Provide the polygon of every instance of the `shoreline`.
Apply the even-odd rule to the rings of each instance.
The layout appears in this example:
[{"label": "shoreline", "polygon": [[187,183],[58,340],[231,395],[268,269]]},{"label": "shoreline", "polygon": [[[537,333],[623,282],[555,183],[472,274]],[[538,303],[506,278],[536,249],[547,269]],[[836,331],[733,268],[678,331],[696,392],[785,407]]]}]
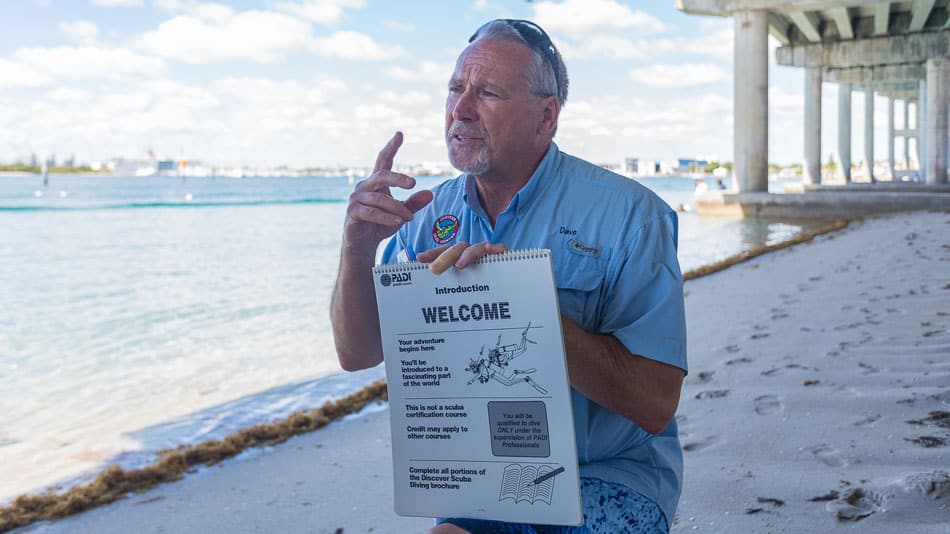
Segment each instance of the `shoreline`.
[{"label": "shoreline", "polygon": [[[168,478],[144,476],[143,469],[125,472],[118,468],[110,468],[91,484],[74,488],[61,495],[44,494],[39,496],[46,500],[29,500],[32,496],[22,496],[13,501],[34,514],[32,521],[25,523],[27,516],[17,515],[17,524],[0,522],[0,531],[55,517],[61,517],[122,498],[132,491],[140,491],[154,486],[159,483],[180,478],[183,473],[198,465],[214,465],[223,459],[232,457],[251,446],[271,445],[276,442],[283,442],[297,432],[279,437],[261,429],[273,425],[257,425],[248,430],[256,429],[257,441],[249,441],[246,446],[239,449],[232,444],[228,446],[226,455],[206,454],[209,442],[169,452],[165,459],[175,457],[175,461],[168,461],[164,468],[175,466],[170,470],[161,469],[160,472],[173,474]],[[781,243],[743,252],[720,262],[684,273],[684,279],[691,280],[717,273],[729,267],[760,258],[765,254],[815,240],[818,236],[836,232],[819,241],[829,241],[837,236],[846,235],[852,232],[840,232],[848,225],[847,221],[838,221],[819,230],[804,233]],[[377,383],[370,387],[375,387],[375,394],[365,395],[353,405],[357,407],[353,410],[331,409],[321,417],[314,416],[309,418],[310,423],[319,421],[318,429],[338,418],[363,408],[374,400],[384,396],[384,385]],[[683,424],[681,435],[688,458],[692,452],[710,447],[688,442],[690,424]],[[683,413],[692,401],[687,400],[687,385],[698,379],[708,382],[703,371],[694,371],[684,386],[684,403],[680,406]],[[299,413],[274,425],[292,428],[303,426]],[[8,508],[0,508],[0,520],[4,520],[13,513]],[[145,485],[138,487],[126,485],[130,480]],[[219,443],[235,442],[230,436]],[[691,368],[696,369],[702,368],[691,360]],[[688,294],[693,292],[694,284],[687,286]],[[777,255],[772,254],[764,257],[773,261]],[[684,506],[688,494],[684,489]],[[368,390],[362,390],[353,395],[360,395]],[[109,500],[100,502],[103,497],[107,495]],[[44,515],[36,514],[42,508]],[[724,276],[735,271],[725,271]],[[51,510],[60,515],[51,515]]]}]

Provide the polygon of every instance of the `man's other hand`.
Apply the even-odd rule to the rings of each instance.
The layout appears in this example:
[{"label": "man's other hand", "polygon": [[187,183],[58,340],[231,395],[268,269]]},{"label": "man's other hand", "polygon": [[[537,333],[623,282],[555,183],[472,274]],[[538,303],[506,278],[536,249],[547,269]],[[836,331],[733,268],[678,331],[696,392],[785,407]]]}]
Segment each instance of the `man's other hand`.
[{"label": "man's other hand", "polygon": [[484,242],[472,245],[466,242],[458,242],[458,243],[428,250],[418,254],[417,260],[424,263],[429,263],[429,270],[437,275],[441,274],[451,267],[462,269],[470,265],[477,260],[489,254],[498,254],[509,250],[504,244],[495,244]]},{"label": "man's other hand", "polygon": [[368,178],[358,183],[349,200],[344,228],[344,234],[349,245],[374,252],[381,241],[391,236],[406,222],[412,219],[413,214],[429,203],[433,197],[432,191],[422,190],[414,193],[404,202],[393,198],[390,191],[391,186],[411,190],[416,184],[416,180],[410,176],[392,171],[394,158],[403,141],[402,132],[397,132],[379,153],[373,172]]}]

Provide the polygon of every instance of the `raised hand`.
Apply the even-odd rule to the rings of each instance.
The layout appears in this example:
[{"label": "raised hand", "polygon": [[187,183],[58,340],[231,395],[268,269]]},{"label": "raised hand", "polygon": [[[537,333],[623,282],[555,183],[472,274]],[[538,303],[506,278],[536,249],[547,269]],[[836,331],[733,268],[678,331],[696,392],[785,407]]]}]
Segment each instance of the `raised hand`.
[{"label": "raised hand", "polygon": [[402,132],[397,132],[379,153],[373,172],[368,178],[358,183],[349,200],[344,228],[345,246],[355,247],[366,253],[374,252],[381,241],[391,236],[406,222],[413,218],[413,214],[430,202],[433,196],[431,191],[425,190],[415,192],[405,201],[396,200],[391,194],[390,187],[410,189],[416,185],[416,180],[410,176],[392,171],[394,158],[403,141]]}]

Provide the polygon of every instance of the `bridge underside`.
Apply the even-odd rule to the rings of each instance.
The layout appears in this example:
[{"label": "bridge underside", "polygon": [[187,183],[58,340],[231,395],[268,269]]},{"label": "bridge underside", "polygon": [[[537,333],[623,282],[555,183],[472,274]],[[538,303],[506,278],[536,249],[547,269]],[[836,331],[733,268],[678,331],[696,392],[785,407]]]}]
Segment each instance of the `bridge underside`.
[{"label": "bridge underside", "polygon": [[[852,180],[851,135],[851,95],[854,90],[864,92],[864,165],[860,172],[864,181],[916,182],[936,185],[948,183],[950,75],[950,0],[676,0],[677,8],[687,13],[734,18],[735,23],[734,188],[738,193],[768,191],[768,34],[782,43],[776,52],[777,64],[805,68],[804,158],[803,189],[813,191],[815,186],[833,184],[848,185]],[[822,98],[822,82],[838,83],[837,176],[822,177],[820,163]],[[874,169],[874,94],[888,98],[888,150],[886,167]],[[895,161],[895,146],[902,143],[902,162]],[[898,114],[903,114],[900,128],[895,127]]]}]

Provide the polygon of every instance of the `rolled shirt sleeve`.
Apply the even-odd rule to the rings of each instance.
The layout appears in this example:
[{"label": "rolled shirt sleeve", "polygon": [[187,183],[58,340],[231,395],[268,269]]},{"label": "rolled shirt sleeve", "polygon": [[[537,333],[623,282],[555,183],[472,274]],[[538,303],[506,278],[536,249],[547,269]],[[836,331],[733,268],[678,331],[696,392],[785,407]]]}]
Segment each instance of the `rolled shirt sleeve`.
[{"label": "rolled shirt sleeve", "polygon": [[614,335],[631,353],[675,366],[687,371],[685,310],[684,306],[683,281],[676,255],[677,222],[675,213],[669,212],[646,223],[630,236],[625,255],[613,277],[613,284],[605,290],[605,302],[600,331]]}]

